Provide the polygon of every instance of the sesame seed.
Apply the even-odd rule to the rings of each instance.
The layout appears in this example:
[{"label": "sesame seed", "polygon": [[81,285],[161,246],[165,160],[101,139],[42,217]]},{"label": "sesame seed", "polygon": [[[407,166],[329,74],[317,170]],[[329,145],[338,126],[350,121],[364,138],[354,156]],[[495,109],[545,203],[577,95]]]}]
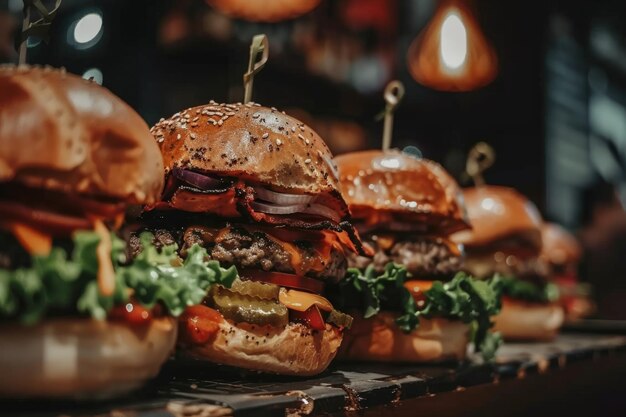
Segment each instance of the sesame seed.
[{"label": "sesame seed", "polygon": [[195,122],[199,120],[199,117],[195,117],[195,118],[191,120],[194,122]]},{"label": "sesame seed", "polygon": [[304,163],[308,164],[311,163],[311,159],[310,158],[306,158],[308,159],[305,159]]},{"label": "sesame seed", "polygon": [[224,125],[223,124],[223,120],[221,119],[216,123],[220,126]]},{"label": "sesame seed", "polygon": [[196,139],[196,136],[193,132],[192,134],[191,132],[190,137],[192,140]]},{"label": "sesame seed", "polygon": [[296,132],[296,128],[294,126],[293,128],[292,126],[291,131],[295,133]]},{"label": "sesame seed", "polygon": [[264,139],[268,138],[269,136],[269,135],[267,132],[263,134],[262,137]]},{"label": "sesame seed", "polygon": [[181,134],[177,134],[177,140],[180,140],[181,138]]},{"label": "sesame seed", "polygon": [[298,134],[298,138],[302,140],[305,140],[305,138],[302,134]]},{"label": "sesame seed", "polygon": [[276,143],[279,147],[282,143],[283,142],[279,139],[276,139]]},{"label": "sesame seed", "polygon": [[310,142],[308,139],[305,139],[305,142],[307,145],[311,143]]},{"label": "sesame seed", "polygon": [[166,120],[164,118],[160,118],[159,122],[163,122]]},{"label": "sesame seed", "polygon": [[251,116],[254,118],[257,118],[261,115],[258,113],[259,112],[255,113]]}]

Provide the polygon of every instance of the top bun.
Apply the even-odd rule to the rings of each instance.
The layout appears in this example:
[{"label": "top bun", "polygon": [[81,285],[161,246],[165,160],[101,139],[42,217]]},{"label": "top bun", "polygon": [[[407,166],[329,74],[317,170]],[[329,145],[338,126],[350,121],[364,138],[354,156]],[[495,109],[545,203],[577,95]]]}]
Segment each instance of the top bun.
[{"label": "top bun", "polygon": [[547,261],[554,265],[564,265],[577,264],[580,260],[582,254],[582,250],[580,245],[574,236],[569,232],[559,225],[554,223],[544,223],[542,227],[542,238],[543,244],[541,256]]},{"label": "top bun", "polygon": [[465,189],[463,193],[472,227],[472,231],[464,231],[454,236],[454,240],[469,247],[476,247],[489,245],[497,241],[512,238],[525,242],[537,251],[541,249],[541,232],[542,218],[536,206],[524,196],[511,188],[496,186],[481,186]]},{"label": "top bun", "polygon": [[0,66],[0,182],[14,181],[33,187],[42,187],[63,192],[122,200],[128,203],[144,204],[153,202],[158,198],[163,186],[163,171],[162,158],[145,122],[134,110],[106,89],[94,83],[56,69],[21,66]]},{"label": "top bun", "polygon": [[160,121],[151,129],[163,153],[166,173],[177,167],[224,176],[231,176],[268,186],[276,191],[312,194],[332,193],[339,196],[336,169],[332,161],[332,154],[322,139],[310,128],[296,119],[272,108],[266,108],[254,103],[219,104],[212,101],[207,105],[190,108],[175,114],[169,119]]},{"label": "top bun", "polygon": [[368,221],[388,215],[393,221],[428,224],[432,229],[441,233],[452,233],[469,227],[460,188],[456,182],[438,163],[425,159],[419,159],[396,150],[384,152],[379,150],[369,150],[341,155],[336,158],[343,192],[354,218]]}]

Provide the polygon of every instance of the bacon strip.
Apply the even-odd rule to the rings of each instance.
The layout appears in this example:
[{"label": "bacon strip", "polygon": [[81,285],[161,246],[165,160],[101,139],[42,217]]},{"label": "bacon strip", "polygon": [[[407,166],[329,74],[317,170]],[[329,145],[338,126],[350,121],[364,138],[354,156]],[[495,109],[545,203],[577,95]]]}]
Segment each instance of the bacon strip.
[{"label": "bacon strip", "polygon": [[[355,252],[365,256],[371,256],[371,251],[363,245],[357,231],[348,220],[347,209],[339,210],[344,220],[339,223],[317,216],[299,213],[287,215],[276,215],[255,211],[251,205],[255,198],[254,189],[240,181],[234,183],[227,189],[208,192],[203,192],[186,187],[181,187],[167,190],[168,201],[161,202],[146,208],[147,211],[160,210],[179,210],[194,213],[211,214],[227,218],[242,217],[256,223],[262,223],[274,226],[285,226],[298,229],[316,231],[322,231],[326,230],[335,232],[342,243]],[[323,197],[325,202],[333,202],[332,206],[340,209],[340,196],[328,195]]]}]

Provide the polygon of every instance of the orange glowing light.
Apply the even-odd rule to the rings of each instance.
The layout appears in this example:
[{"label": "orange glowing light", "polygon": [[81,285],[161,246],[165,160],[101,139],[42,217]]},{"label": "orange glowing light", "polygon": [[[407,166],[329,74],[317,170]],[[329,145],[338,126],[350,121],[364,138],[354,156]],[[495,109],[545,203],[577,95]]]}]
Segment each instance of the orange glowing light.
[{"label": "orange glowing light", "polygon": [[437,90],[448,91],[470,91],[484,86],[492,81],[497,74],[498,66],[496,55],[491,45],[482,32],[477,21],[468,6],[462,0],[444,0],[440,4],[429,24],[412,43],[409,49],[407,58],[409,70],[414,79],[421,84]]},{"label": "orange glowing light", "polygon": [[277,22],[283,20],[292,19],[309,12],[319,5],[321,0],[206,0],[207,3],[227,15],[236,18],[258,22]]}]

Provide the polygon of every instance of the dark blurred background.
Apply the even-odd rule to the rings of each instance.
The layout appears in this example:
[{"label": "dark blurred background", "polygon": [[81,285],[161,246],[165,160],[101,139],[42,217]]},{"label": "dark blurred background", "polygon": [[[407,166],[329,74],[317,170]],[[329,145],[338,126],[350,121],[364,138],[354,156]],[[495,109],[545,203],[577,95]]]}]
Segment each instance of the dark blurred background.
[{"label": "dark blurred background", "polygon": [[[255,33],[267,33],[270,43],[270,61],[255,80],[254,101],[285,110],[313,126],[336,154],[362,148],[380,146],[382,124],[374,118],[384,106],[382,92],[387,82],[397,78],[405,84],[406,95],[396,114],[394,147],[417,146],[425,157],[439,161],[461,180],[467,152],[478,140],[488,141],[496,150],[497,162],[485,175],[488,183],[513,186],[535,201],[547,219],[559,222],[578,234],[587,250],[581,278],[593,281],[603,317],[626,318],[626,266],[621,258],[626,252],[626,121],[626,0],[468,1],[481,30],[492,45],[498,60],[498,72],[494,82],[469,92],[440,92],[416,83],[407,70],[407,49],[441,5],[435,0],[322,0],[312,11],[296,18],[274,23],[257,23],[229,17],[202,0],[64,0],[51,27],[48,43],[30,38],[27,62],[65,67],[68,71],[93,78],[127,101],[151,124],[184,108],[210,101],[241,101],[243,97],[242,76],[247,66],[249,42]],[[0,62],[16,62],[15,40],[22,17],[22,0],[0,0]]]}]

